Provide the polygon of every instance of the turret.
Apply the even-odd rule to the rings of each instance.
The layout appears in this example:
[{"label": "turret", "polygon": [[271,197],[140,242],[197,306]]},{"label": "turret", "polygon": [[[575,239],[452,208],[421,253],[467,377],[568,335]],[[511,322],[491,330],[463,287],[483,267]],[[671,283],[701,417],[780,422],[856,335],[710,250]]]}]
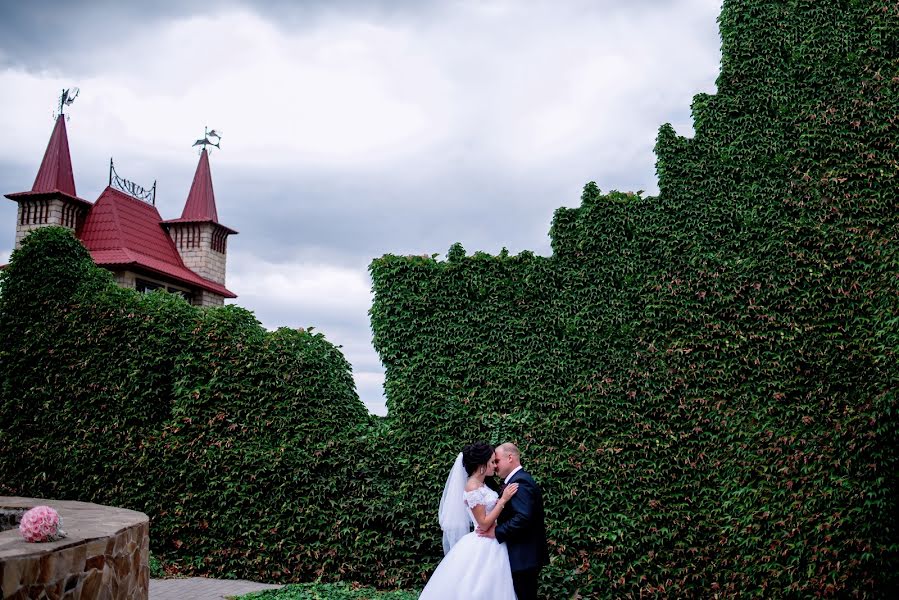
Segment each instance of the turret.
[{"label": "turret", "polygon": [[[226,270],[227,237],[238,232],[219,223],[216,206],[207,150],[204,146],[201,152],[199,161],[181,218],[163,221],[186,267],[203,277],[224,286]],[[211,300],[202,304],[213,303]]]},{"label": "turret", "polygon": [[90,202],[77,197],[68,143],[65,116],[61,113],[56,120],[55,125],[31,191],[7,194],[6,197],[18,203],[15,245],[19,246],[23,238],[31,231],[40,227],[53,225],[65,227],[77,232],[80,228],[91,206]]}]

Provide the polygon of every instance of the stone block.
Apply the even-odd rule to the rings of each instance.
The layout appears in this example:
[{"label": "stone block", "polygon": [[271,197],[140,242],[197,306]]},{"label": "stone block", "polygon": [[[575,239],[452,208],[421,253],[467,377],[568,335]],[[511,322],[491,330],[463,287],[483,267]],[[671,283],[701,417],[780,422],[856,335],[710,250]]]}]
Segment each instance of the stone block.
[{"label": "stone block", "polygon": [[113,566],[115,574],[115,579],[118,580],[122,579],[127,576],[131,569],[131,558],[127,555],[123,554],[113,558]]},{"label": "stone block", "polygon": [[84,564],[84,571],[95,570],[102,570],[105,564],[106,560],[106,556],[102,554],[97,555],[87,559]]},{"label": "stone block", "polygon": [[[65,578],[53,584],[49,585],[44,588],[44,594],[48,600],[60,600],[64,592]],[[77,576],[75,576],[75,580],[77,583]]]},{"label": "stone block", "polygon": [[18,590],[20,586],[22,561],[14,560],[3,561],[2,568],[2,588],[0,588],[0,592],[2,592],[2,597],[5,598],[13,594],[14,591]]},{"label": "stone block", "polygon": [[88,559],[98,556],[103,556],[106,552],[106,539],[102,539],[89,542],[86,547],[86,554]]},{"label": "stone block", "polygon": [[102,578],[101,571],[92,568],[84,577],[81,583],[81,588],[80,595],[84,598],[94,598],[98,595],[98,591],[102,582]]}]

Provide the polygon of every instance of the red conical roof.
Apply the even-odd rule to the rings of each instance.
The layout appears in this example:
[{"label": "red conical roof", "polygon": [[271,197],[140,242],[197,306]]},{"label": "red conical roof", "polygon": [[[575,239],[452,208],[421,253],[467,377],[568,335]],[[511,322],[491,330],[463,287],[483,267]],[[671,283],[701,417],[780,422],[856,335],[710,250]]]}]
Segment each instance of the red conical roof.
[{"label": "red conical roof", "polygon": [[207,149],[203,148],[187,200],[180,218],[163,221],[164,225],[182,223],[203,223],[210,222],[215,224],[229,234],[236,234],[237,231],[220,224],[218,219]]},{"label": "red conical roof", "polygon": [[218,223],[216,206],[207,150],[203,148],[187,200],[181,216],[181,220],[200,221],[210,221]]},{"label": "red conical roof", "polygon": [[44,193],[58,191],[77,197],[75,187],[64,116],[60,114],[57,120],[31,191]]}]

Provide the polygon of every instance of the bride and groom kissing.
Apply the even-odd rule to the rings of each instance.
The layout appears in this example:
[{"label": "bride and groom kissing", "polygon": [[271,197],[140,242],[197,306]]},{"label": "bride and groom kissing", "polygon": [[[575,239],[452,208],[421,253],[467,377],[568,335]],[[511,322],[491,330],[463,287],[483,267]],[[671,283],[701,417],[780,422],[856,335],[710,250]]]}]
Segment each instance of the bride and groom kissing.
[{"label": "bride and groom kissing", "polygon": [[[445,556],[429,580],[418,600],[536,600],[539,571],[549,563],[541,488],[521,466],[519,451],[514,444],[506,443],[494,448],[484,441],[464,446],[450,470],[438,509],[439,521],[442,529]],[[497,487],[492,479],[495,474],[504,483]]]}]

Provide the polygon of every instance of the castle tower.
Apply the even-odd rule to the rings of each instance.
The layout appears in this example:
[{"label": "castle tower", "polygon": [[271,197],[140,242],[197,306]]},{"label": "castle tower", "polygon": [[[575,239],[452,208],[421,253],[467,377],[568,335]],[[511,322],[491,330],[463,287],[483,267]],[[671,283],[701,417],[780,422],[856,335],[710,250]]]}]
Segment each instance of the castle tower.
[{"label": "castle tower", "polygon": [[92,205],[87,201],[77,197],[75,187],[64,114],[60,114],[57,119],[42,161],[31,191],[7,194],[6,197],[18,203],[15,245],[19,247],[23,238],[31,231],[40,227],[52,225],[66,227],[76,232],[80,229],[86,215]]},{"label": "castle tower", "polygon": [[[161,222],[166,228],[186,267],[202,277],[225,286],[227,240],[228,236],[239,232],[222,225],[218,222],[216,206],[207,150],[203,147],[190,191],[180,218]],[[204,297],[199,303],[204,305],[221,304],[224,299]]]}]

